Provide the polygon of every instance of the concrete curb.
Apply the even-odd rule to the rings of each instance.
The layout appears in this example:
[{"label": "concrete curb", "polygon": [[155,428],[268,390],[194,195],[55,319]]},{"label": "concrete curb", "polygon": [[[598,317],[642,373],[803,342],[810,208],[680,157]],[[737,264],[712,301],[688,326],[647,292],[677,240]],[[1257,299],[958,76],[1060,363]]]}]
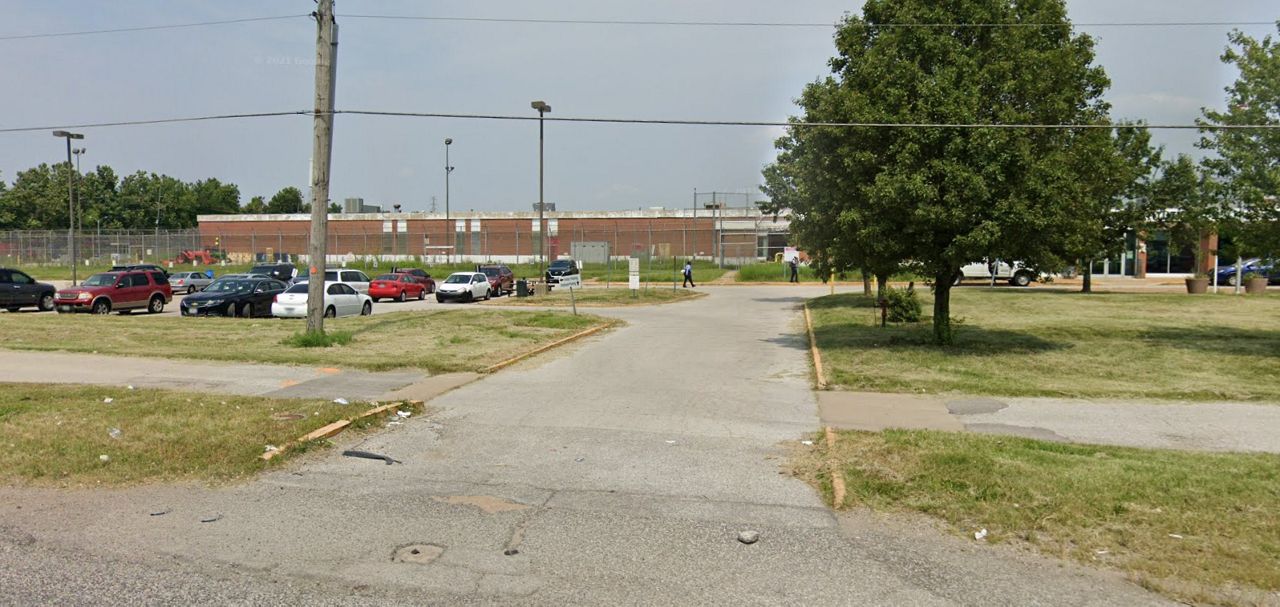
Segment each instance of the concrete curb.
[{"label": "concrete curb", "polygon": [[283,445],[275,451],[268,451],[260,456],[262,460],[267,461],[300,445],[312,441],[327,438],[337,435],[356,421],[394,409],[405,408],[416,413],[421,412],[424,407],[423,401],[416,400],[393,402],[373,408],[351,418],[336,421],[313,431]]},{"label": "concrete curb", "polygon": [[[841,470],[837,461],[833,454],[828,460],[832,480],[833,492],[833,508],[838,509],[843,505],[846,495],[846,488]],[[836,436],[831,426],[825,427],[825,436],[829,454],[834,451],[836,440]]]},{"label": "concrete curb", "polygon": [[569,336],[527,352],[505,360],[485,368],[480,372],[484,374],[492,373],[521,361],[559,346],[593,334],[614,326],[616,323],[611,322],[599,325]]},{"label": "concrete curb", "polygon": [[803,306],[805,322],[808,336],[810,344],[812,357],[816,375],[816,388],[822,390],[826,389],[827,383],[823,369],[820,352],[816,344],[816,340],[812,325],[810,312],[806,302]]}]

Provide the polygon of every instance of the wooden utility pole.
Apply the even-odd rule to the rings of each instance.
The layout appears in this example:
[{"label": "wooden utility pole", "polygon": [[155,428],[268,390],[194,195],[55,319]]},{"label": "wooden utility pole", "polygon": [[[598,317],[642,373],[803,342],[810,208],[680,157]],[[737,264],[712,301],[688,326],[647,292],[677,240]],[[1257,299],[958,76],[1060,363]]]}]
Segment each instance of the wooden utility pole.
[{"label": "wooden utility pole", "polygon": [[307,325],[307,333],[322,333],[325,310],[325,271],[327,252],[327,221],[331,157],[337,45],[337,27],[334,17],[333,0],[318,0],[317,9],[313,14],[317,22],[314,123],[314,135],[311,174],[311,233],[308,251],[309,271]]}]

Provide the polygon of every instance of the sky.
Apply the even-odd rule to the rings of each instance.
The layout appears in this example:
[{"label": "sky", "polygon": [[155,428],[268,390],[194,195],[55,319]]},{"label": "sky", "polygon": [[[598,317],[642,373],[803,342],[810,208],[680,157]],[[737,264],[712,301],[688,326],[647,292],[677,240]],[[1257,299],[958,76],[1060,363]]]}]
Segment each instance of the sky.
[{"label": "sky", "polygon": [[[536,116],[529,103],[537,98],[552,105],[552,116],[714,120],[781,121],[798,112],[794,102],[805,84],[828,73],[832,30],[820,27],[765,28],[531,24],[362,19],[343,15],[373,14],[497,18],[835,23],[860,2],[748,0],[648,1],[557,0],[552,2],[336,0],[340,25],[336,105],[340,109]],[[0,129],[214,114],[308,110],[313,105],[315,24],[307,17],[170,30],[0,41]],[[538,126],[536,122],[340,116],[336,116],[330,198],[363,197],[366,203],[422,211],[445,206],[445,138],[451,138],[450,206],[453,210],[526,211],[538,200]],[[695,192],[757,192],[761,168],[773,160],[777,127],[607,125],[546,122],[545,197],[563,211],[689,206]],[[84,129],[85,165],[109,164],[121,175],[145,169],[190,181],[212,177],[239,185],[243,201],[292,185],[308,192],[313,120],[305,115],[212,122]],[[1235,72],[1220,62],[1229,26],[1164,28],[1080,27],[1097,38],[1097,61],[1111,77],[1112,117],[1189,125],[1205,107],[1221,107]],[[187,2],[132,0],[90,3],[74,0],[0,0],[0,36],[181,23],[308,13],[313,0]],[[1069,15],[1075,23],[1178,21],[1275,21],[1280,15],[1273,0],[1068,0]],[[64,158],[65,144],[44,132],[0,134],[0,179],[11,182],[18,170]],[[1194,132],[1156,131],[1154,138],[1169,154],[1197,154]],[[1256,38],[1277,32],[1273,25],[1240,28]]]}]

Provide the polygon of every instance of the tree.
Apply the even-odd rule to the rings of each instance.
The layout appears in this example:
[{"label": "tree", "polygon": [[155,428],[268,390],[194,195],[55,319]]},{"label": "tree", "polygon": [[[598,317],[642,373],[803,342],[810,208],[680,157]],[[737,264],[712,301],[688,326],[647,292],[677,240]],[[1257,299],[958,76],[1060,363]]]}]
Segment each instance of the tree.
[{"label": "tree", "polygon": [[1161,164],[1160,175],[1150,187],[1150,214],[1151,227],[1168,231],[1171,248],[1189,246],[1193,248],[1195,259],[1194,273],[1198,277],[1204,275],[1203,264],[1207,253],[1201,245],[1202,238],[1217,226],[1219,214],[1215,200],[1207,194],[1203,176],[1199,168],[1189,155],[1181,154],[1173,161],[1166,161]]},{"label": "tree", "polygon": [[241,211],[246,214],[261,214],[267,212],[267,206],[263,196],[255,196],[251,198],[250,202],[245,205]]},{"label": "tree", "polygon": [[[1239,248],[1269,258],[1280,257],[1280,158],[1280,129],[1206,129],[1197,146],[1217,154],[1204,160],[1204,166],[1222,187],[1216,191],[1233,210],[1233,225]],[[1235,30],[1229,36],[1229,44],[1221,58],[1224,63],[1232,65],[1240,72],[1237,80],[1226,88],[1228,106],[1225,111],[1205,109],[1203,123],[1209,125],[1280,124],[1280,44],[1269,35],[1259,41]]]},{"label": "tree", "polygon": [[274,214],[301,213],[304,211],[303,195],[297,187],[289,186],[278,191],[270,200],[267,204],[267,212]]},{"label": "tree", "polygon": [[68,196],[68,178],[72,176],[66,163],[52,165],[42,164],[30,169],[18,172],[12,186],[0,202],[0,218],[5,221],[4,227],[11,229],[33,230],[66,229],[69,221]]},{"label": "tree", "polygon": [[224,184],[213,177],[202,181],[198,181],[190,186],[194,197],[190,220],[193,226],[196,222],[196,216],[204,214],[235,214],[240,212],[240,193],[238,187],[233,184]]},{"label": "tree", "polygon": [[[800,199],[823,200],[837,208],[794,214],[792,225],[807,238],[803,246],[827,252],[862,246],[864,260],[882,254],[899,262],[909,262],[932,279],[934,288],[933,333],[935,344],[952,343],[949,291],[963,264],[986,257],[1020,260],[1034,267],[1061,266],[1065,239],[1075,225],[1070,219],[1084,193],[1079,171],[1090,144],[1090,129],[803,126],[799,122],[850,122],[886,124],[1072,124],[1105,122],[1107,106],[1100,99],[1109,82],[1102,68],[1093,65],[1093,40],[1072,33],[1063,1],[969,0],[942,4],[926,0],[867,0],[861,16],[848,16],[836,34],[837,55],[829,62],[834,75],[807,86],[798,103],[805,113],[782,140],[780,160]],[[979,23],[1062,24],[1043,27],[971,27]],[[898,23],[938,24],[927,28],[878,27]]]}]

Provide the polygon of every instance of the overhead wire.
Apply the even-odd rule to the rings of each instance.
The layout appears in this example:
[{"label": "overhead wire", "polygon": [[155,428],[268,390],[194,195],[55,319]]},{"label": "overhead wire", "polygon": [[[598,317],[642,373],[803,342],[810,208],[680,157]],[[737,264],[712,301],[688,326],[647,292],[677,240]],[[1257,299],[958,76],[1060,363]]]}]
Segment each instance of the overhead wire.
[{"label": "overhead wire", "polygon": [[840,21],[826,22],[689,21],[675,20],[568,19],[532,18],[461,17],[375,14],[336,14],[337,18],[358,19],[429,21],[440,22],[593,25],[642,26],[738,27],[829,28],[847,26],[875,29],[914,28],[935,29],[984,28],[1025,28],[1070,26],[1075,27],[1229,27],[1275,25],[1269,21],[1189,21],[1167,22],[1085,22],[1079,23],[1045,22],[966,23],[959,22],[939,23],[868,23],[862,22],[848,23]]},{"label": "overhead wire", "polygon": [[66,37],[118,33],[178,29],[244,23],[293,19],[304,17],[311,17],[311,13],[299,14],[242,18],[225,20],[145,26],[135,26],[105,29],[27,34],[0,35],[0,41]]}]

